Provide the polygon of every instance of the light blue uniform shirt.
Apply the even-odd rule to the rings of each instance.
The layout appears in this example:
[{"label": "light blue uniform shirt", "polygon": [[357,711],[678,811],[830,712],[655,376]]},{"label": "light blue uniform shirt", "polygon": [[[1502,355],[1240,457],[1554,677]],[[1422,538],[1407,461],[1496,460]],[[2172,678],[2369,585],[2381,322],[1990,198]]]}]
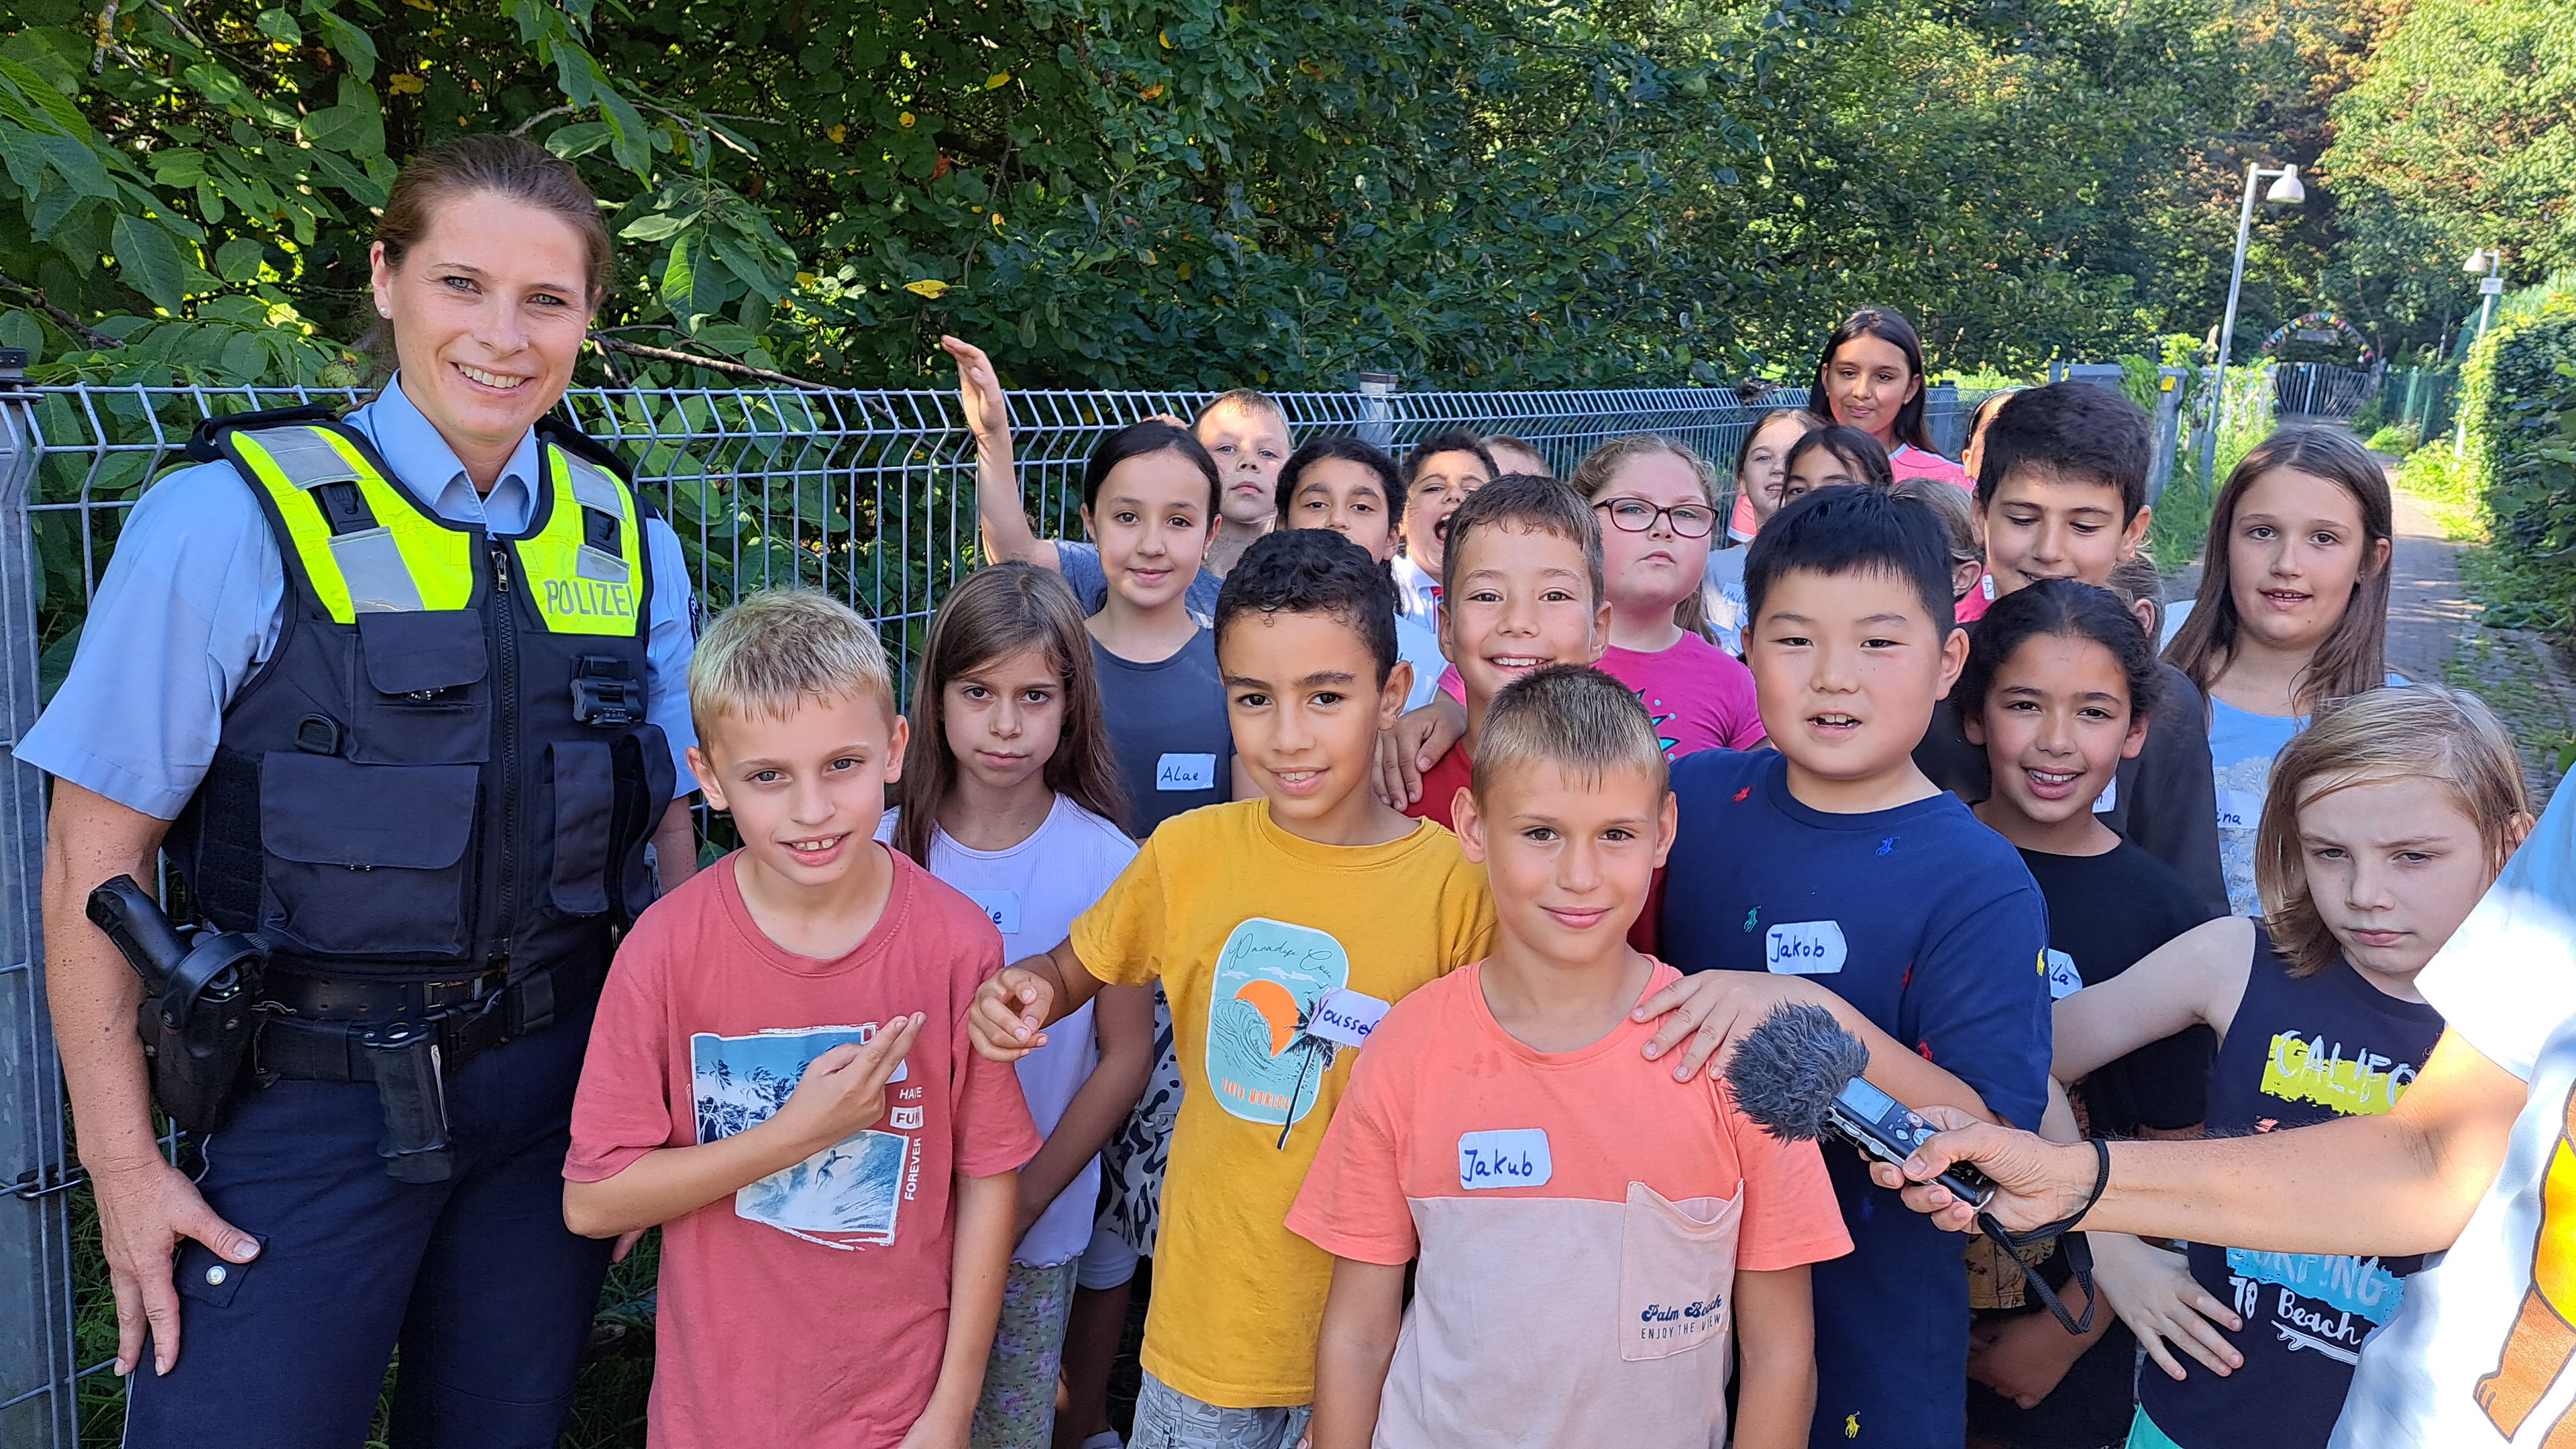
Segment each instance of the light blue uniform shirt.
[{"label": "light blue uniform shirt", "polygon": [[[180,469],[146,491],[134,506],[94,597],[68,679],[15,752],[29,764],[155,818],[174,820],[202,782],[217,748],[224,712],[280,639],[286,600],[285,569],[271,527],[249,484],[226,462]],[[533,430],[522,439],[489,495],[479,494],[456,455],[401,389],[399,376],[375,399],[344,420],[372,441],[399,484],[443,519],[505,535],[525,530],[533,507],[541,453]],[[647,525],[646,548],[652,581],[646,671],[646,717],[667,735],[683,794],[692,781],[685,753],[695,742],[686,696],[686,674],[694,640],[693,588],[676,534],[658,518]]]}]

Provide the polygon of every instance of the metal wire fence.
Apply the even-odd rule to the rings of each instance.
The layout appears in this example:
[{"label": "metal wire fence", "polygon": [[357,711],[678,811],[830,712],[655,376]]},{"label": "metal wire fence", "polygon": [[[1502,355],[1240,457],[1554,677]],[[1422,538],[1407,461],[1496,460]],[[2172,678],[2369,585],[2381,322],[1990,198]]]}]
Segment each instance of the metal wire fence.
[{"label": "metal wire fence", "polygon": [[[0,1444],[45,1449],[76,1443],[78,1383],[103,1369],[77,1352],[70,1196],[80,1177],[69,1155],[59,1070],[44,1001],[39,905],[45,795],[42,777],[13,752],[72,659],[88,604],[134,500],[177,465],[199,420],[260,408],[361,402],[360,394],[308,390],[73,387],[0,392],[0,684],[10,762],[0,781]],[[955,396],[943,392],[580,390],[565,403],[575,421],[629,460],[639,486],[679,533],[704,604],[715,609],[756,588],[795,584],[830,591],[879,621],[907,676],[928,620],[950,584],[975,565],[974,447]],[[1804,389],[1777,391],[1754,406],[1720,390],[1669,389],[1570,393],[1308,393],[1277,396],[1299,437],[1353,432],[1398,452],[1434,432],[1457,429],[1522,438],[1562,474],[1601,440],[1647,430],[1677,437],[1727,469],[1745,429],[1769,407],[1802,403]],[[1043,535],[1077,536],[1081,462],[1107,433],[1156,413],[1189,417],[1207,397],[1183,392],[1028,392],[1011,396],[1023,491]],[[1930,401],[1935,436],[1956,447],[1958,398],[1944,389]]]}]

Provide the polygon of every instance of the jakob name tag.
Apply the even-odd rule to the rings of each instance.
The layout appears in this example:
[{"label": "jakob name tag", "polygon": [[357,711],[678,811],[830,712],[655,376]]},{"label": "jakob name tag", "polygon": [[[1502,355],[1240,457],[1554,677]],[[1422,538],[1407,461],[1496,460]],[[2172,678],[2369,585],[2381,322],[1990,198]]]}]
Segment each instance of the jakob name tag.
[{"label": "jakob name tag", "polygon": [[1807,975],[1839,973],[1844,967],[1847,953],[1846,940],[1838,922],[1826,921],[1775,924],[1766,931],[1764,964],[1771,973]]},{"label": "jakob name tag", "polygon": [[1462,1134],[1459,1143],[1460,1180],[1462,1189],[1526,1188],[1546,1185],[1553,1173],[1547,1134],[1543,1128],[1490,1130]]},{"label": "jakob name tag", "polygon": [[1009,936],[1018,934],[1020,915],[1019,899],[1016,892],[1004,890],[966,890],[965,894],[978,906],[1001,934]]},{"label": "jakob name tag", "polygon": [[2084,982],[2071,956],[2059,950],[2047,949],[2044,954],[2045,968],[2052,1000],[2061,1000],[2083,988]]},{"label": "jakob name tag", "polygon": [[2263,805],[2263,795],[2239,790],[2219,791],[2217,806],[2217,825],[2222,830],[2239,830],[2252,831],[2259,827]]},{"label": "jakob name tag", "polygon": [[1194,791],[1215,788],[1216,756],[1210,753],[1164,753],[1158,761],[1156,787],[1158,791]]},{"label": "jakob name tag", "polygon": [[1338,988],[1324,994],[1319,1000],[1308,1028],[1309,1035],[1354,1048],[1362,1048],[1390,1007],[1389,1003],[1346,988]]}]

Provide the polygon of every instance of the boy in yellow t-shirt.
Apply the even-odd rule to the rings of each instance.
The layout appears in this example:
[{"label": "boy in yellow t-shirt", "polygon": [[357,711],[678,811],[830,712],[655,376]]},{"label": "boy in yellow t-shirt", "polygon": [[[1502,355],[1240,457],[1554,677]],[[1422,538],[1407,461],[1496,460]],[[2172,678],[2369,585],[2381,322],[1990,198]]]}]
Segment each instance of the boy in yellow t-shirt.
[{"label": "boy in yellow t-shirt", "polygon": [[978,993],[969,1021],[977,1051],[1011,1061],[1045,1042],[1041,1028],[1087,1002],[1102,985],[1161,981],[1172,1009],[1185,1088],[1164,1184],[1156,1288],[1145,1340],[1133,1449],[1291,1449],[1305,1429],[1331,1256],[1285,1230],[1284,1221],[1346,1084],[1355,1053],[1393,1000],[1492,949],[1495,916],[1484,879],[1449,832],[1386,807],[1370,787],[1378,734],[1401,714],[1411,671],[1396,658],[1393,583],[1366,552],[1331,530],[1293,530],[1260,539],[1226,577],[1214,626],[1236,750],[1265,797],[1204,808],[1165,821],[1064,945],[1006,968]]}]

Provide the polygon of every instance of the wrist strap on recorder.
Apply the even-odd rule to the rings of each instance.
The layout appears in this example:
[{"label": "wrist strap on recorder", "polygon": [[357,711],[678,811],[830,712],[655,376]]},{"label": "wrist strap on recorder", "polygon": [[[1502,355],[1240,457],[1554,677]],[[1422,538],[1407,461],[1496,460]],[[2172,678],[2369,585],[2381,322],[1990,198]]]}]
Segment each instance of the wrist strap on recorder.
[{"label": "wrist strap on recorder", "polygon": [[[2100,1296],[2093,1283],[2091,1254],[2084,1236],[2071,1232],[2099,1201],[2106,1190],[2110,1173],[2110,1156],[2106,1140],[2090,1139],[2097,1155],[2097,1179],[2083,1206],[2070,1216],[2020,1234],[2003,1228],[1989,1212],[1976,1215],[1979,1229],[2003,1251],[2003,1257],[2020,1271],[2028,1288],[2070,1334],[2081,1335],[2090,1332],[2100,1306]],[[2062,1248],[2075,1285],[2088,1300],[2081,1317],[2070,1313],[2042,1275],[2020,1261],[2018,1248],[2064,1238]]]}]

